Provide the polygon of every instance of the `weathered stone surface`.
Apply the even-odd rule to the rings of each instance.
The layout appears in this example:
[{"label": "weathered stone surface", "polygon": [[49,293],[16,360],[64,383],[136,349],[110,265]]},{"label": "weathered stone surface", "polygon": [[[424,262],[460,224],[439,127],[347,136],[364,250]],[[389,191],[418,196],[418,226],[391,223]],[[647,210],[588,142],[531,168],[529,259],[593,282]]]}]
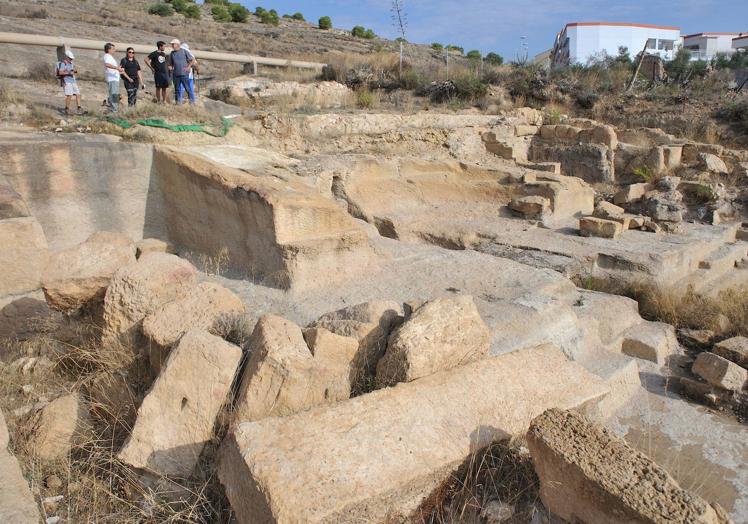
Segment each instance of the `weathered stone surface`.
[{"label": "weathered stone surface", "polygon": [[1,182],[0,180],[0,220],[12,218],[26,217],[30,216],[30,214],[27,206],[20,194],[19,194],[8,185]]},{"label": "weathered stone surface", "polygon": [[11,524],[38,524],[40,517],[36,503],[17,460],[8,452],[7,448],[9,441],[8,431],[3,414],[0,411],[0,478],[2,482],[0,489],[0,522]]},{"label": "weathered stone surface", "polygon": [[568,522],[633,522],[652,523],[670,522],[717,523],[722,522],[713,508],[700,498],[681,488],[667,472],[642,453],[634,449],[606,428],[592,424],[585,417],[572,412],[553,409],[547,411],[533,421],[527,434],[527,441],[540,481],[540,492],[543,503],[552,512]]},{"label": "weathered stone surface", "polygon": [[718,174],[725,174],[729,173],[727,166],[721,158],[714,154],[708,153],[699,153],[699,160],[701,167],[707,171]]},{"label": "weathered stone surface", "polygon": [[148,238],[138,241],[136,244],[136,257],[139,258],[144,254],[153,252],[168,253],[175,253],[174,247],[166,241],[154,238]]},{"label": "weathered stone surface", "polygon": [[210,330],[222,319],[228,319],[245,313],[245,308],[241,299],[228,289],[216,283],[205,282],[199,284],[177,299],[162,306],[151,313],[143,319],[143,332],[153,343],[150,348],[150,362],[153,371],[157,372],[168,355],[168,347],[175,343],[187,332],[192,329]]},{"label": "weathered stone surface", "polygon": [[150,253],[143,256],[136,262],[117,271],[114,275],[105,296],[104,307],[104,320],[105,324],[104,339],[131,338],[138,336],[142,321],[147,315],[167,303],[187,294],[195,284],[197,270],[189,262],[174,255],[162,253]]},{"label": "weathered stone surface", "polygon": [[0,268],[0,296],[25,293],[39,288],[42,273],[46,265],[48,256],[47,243],[44,233],[38,221],[32,216],[0,220]]},{"label": "weathered stone surface", "polygon": [[630,356],[647,360],[660,364],[664,364],[668,356],[676,353],[679,347],[674,328],[667,323],[646,321],[628,329],[623,335],[622,352]]},{"label": "weathered stone surface", "polygon": [[35,455],[43,460],[53,460],[63,458],[68,454],[73,447],[85,441],[87,433],[90,428],[90,422],[88,410],[77,394],[69,394],[56,399],[35,414],[31,423],[29,433],[29,444]]},{"label": "weathered stone surface", "polygon": [[350,396],[350,384],[346,389],[346,382],[340,380],[341,367],[325,365],[324,360],[317,361],[310,351],[299,326],[284,318],[272,315],[260,317],[251,337],[249,345],[250,358],[245,370],[237,397],[234,420],[238,423],[256,420],[271,416],[285,416],[321,404],[345,399]]},{"label": "weathered stone surface", "polygon": [[593,236],[605,238],[615,239],[619,238],[623,231],[623,227],[621,223],[616,221],[592,217],[585,217],[579,220],[579,224],[580,234],[583,236]]},{"label": "weathered stone surface", "polygon": [[539,133],[540,127],[533,125],[516,125],[514,129],[515,131],[515,135],[519,137],[522,136],[526,136],[535,135]]},{"label": "weathered stone surface", "polygon": [[92,305],[103,302],[106,290],[116,270],[135,262],[135,245],[128,237],[116,232],[101,231],[93,234],[84,242],[74,247],[50,255],[48,263],[42,277],[42,287],[47,301],[51,307],[61,311],[71,311],[87,305]]},{"label": "weathered stone surface", "polygon": [[714,332],[710,330],[685,329],[684,328],[677,331],[678,337],[685,345],[694,349],[704,349],[712,346],[712,342],[715,336]]},{"label": "weathered stone surface", "polygon": [[715,344],[712,349],[712,352],[744,368],[748,368],[748,338],[739,336],[721,341]]},{"label": "weathered stone surface", "polygon": [[184,335],[166,363],[163,370],[144,399],[138,411],[136,422],[131,435],[118,455],[119,459],[135,467],[149,470],[159,474],[185,477],[190,475],[206,442],[211,438],[216,416],[226,401],[242,353],[240,348],[202,330],[194,329]]},{"label": "weathered stone surface", "polygon": [[511,201],[509,205],[510,209],[515,212],[526,218],[540,218],[549,213],[550,211],[551,203],[549,199],[541,196],[526,196],[524,197],[516,198]]},{"label": "weathered stone surface", "polygon": [[601,201],[596,204],[594,213],[593,214],[594,217],[606,219],[611,219],[614,217],[619,217],[626,213],[624,209],[616,205],[606,201]]},{"label": "weathered stone surface", "polygon": [[643,213],[655,220],[660,221],[678,223],[682,221],[685,208],[682,202],[682,195],[677,191],[670,191],[668,192],[652,192],[647,194],[643,202]]},{"label": "weathered stone surface", "polygon": [[745,386],[748,379],[748,371],[736,364],[718,355],[708,352],[702,352],[698,356],[693,366],[692,371],[712,385],[728,390],[735,391],[741,391]]},{"label": "weathered stone surface", "polygon": [[464,295],[452,298],[439,298],[429,301],[413,312],[412,316],[390,336],[386,353],[378,363],[376,378],[378,386],[390,386],[400,382],[407,382],[483,358],[488,354],[490,342],[490,332],[481,317],[471,296]]},{"label": "weathered stone surface", "polygon": [[[563,174],[579,177],[590,183],[599,182],[612,182],[615,177],[615,171],[611,156],[611,150],[604,145],[595,143],[559,144],[545,142],[537,144],[533,143],[530,152],[530,160],[544,162],[560,162]],[[556,130],[557,134],[563,130],[565,139],[573,142],[577,138],[572,136],[575,129],[578,133],[578,128],[567,126],[557,126]]]},{"label": "weathered stone surface", "polygon": [[596,125],[587,129],[582,129],[579,133],[578,138],[580,142],[584,142],[601,144],[606,146],[611,150],[615,150],[618,144],[618,139],[614,127],[607,125]]},{"label": "weathered stone surface", "polygon": [[600,380],[569,360],[556,347],[545,345],[485,359],[390,388],[380,390],[331,406],[321,407],[289,417],[271,418],[239,425],[225,439],[221,453],[219,475],[239,523],[290,522],[380,522],[400,516],[407,517],[473,452],[482,449],[493,441],[524,432],[532,419],[547,408],[581,406],[599,399],[606,391]]},{"label": "weathered stone surface", "polygon": [[627,186],[618,191],[614,196],[613,199],[614,204],[622,204],[634,202],[640,200],[648,192],[654,189],[653,185],[649,183],[635,183]]},{"label": "weathered stone surface", "polygon": [[332,366],[341,366],[353,372],[353,365],[359,344],[356,338],[338,335],[324,328],[318,327],[303,329],[303,335],[311,353],[317,361],[326,363]]}]

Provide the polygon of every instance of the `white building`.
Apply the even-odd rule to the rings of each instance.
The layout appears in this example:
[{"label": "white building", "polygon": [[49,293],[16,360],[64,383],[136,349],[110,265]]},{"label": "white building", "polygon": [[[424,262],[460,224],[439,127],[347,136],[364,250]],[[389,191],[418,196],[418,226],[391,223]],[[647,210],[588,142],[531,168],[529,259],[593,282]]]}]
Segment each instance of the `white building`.
[{"label": "white building", "polygon": [[606,22],[579,22],[567,24],[561,32],[557,35],[552,54],[552,66],[557,67],[576,63],[584,64],[591,58],[599,57],[604,53],[610,56],[616,56],[620,47],[627,47],[632,58],[638,54],[647,43],[647,53],[656,54],[667,60],[672,59],[677,45],[680,39],[680,28],[676,27],[645,24]]},{"label": "white building", "polygon": [[687,35],[683,37],[683,46],[690,51],[692,60],[710,60],[720,53],[734,53],[733,40],[741,35],[739,33],[717,32],[705,32]]},{"label": "white building", "polygon": [[740,33],[738,36],[732,39],[732,43],[731,45],[733,50],[742,50],[748,53],[748,33]]}]

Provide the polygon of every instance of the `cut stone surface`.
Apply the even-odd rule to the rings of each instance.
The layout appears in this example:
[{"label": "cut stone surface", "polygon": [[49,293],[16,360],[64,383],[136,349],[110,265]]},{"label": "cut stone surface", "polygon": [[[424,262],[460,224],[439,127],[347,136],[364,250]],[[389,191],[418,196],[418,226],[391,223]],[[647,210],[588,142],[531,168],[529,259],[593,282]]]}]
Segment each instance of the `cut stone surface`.
[{"label": "cut stone surface", "polygon": [[736,364],[718,355],[708,352],[702,352],[698,356],[693,366],[692,371],[712,385],[728,390],[739,392],[744,388],[748,379],[748,371]]},{"label": "cut stone surface", "polygon": [[250,358],[245,370],[237,397],[234,419],[237,423],[261,419],[270,416],[285,416],[321,404],[346,399],[351,395],[349,381],[341,381],[339,376],[347,374],[338,366],[331,366],[323,360],[317,361],[310,351],[299,326],[284,318],[272,315],[261,317],[255,327],[249,343]]},{"label": "cut stone surface", "polygon": [[748,368],[748,338],[740,336],[727,339],[717,343],[712,347],[712,352],[744,368]]},{"label": "cut stone surface", "polygon": [[47,263],[48,252],[46,239],[43,231],[38,221],[32,216],[0,220],[0,267],[4,269],[0,273],[0,297],[13,294],[19,294],[35,290],[40,287],[41,275]]},{"label": "cut stone surface", "polygon": [[69,394],[58,398],[47,405],[34,415],[29,432],[29,443],[35,456],[43,460],[53,460],[64,458],[71,450],[75,446],[85,441],[90,425],[89,412],[77,394]]},{"label": "cut stone surface", "polygon": [[551,203],[549,199],[541,196],[526,196],[518,198],[512,200],[509,205],[510,209],[515,212],[526,218],[540,218],[550,212]]},{"label": "cut stone surface", "polygon": [[150,361],[152,369],[157,373],[168,354],[168,347],[175,343],[188,331],[192,329],[200,329],[208,331],[223,319],[227,320],[245,314],[244,304],[235,294],[219,284],[206,282],[199,284],[177,299],[164,305],[148,315],[143,321],[143,332],[153,344],[150,348]]},{"label": "cut stone surface", "polygon": [[2,486],[0,490],[0,522],[11,524],[39,524],[40,516],[36,503],[17,460],[7,449],[9,441],[7,428],[3,414],[0,411],[0,479],[2,479]]},{"label": "cut stone surface", "polygon": [[51,254],[42,278],[42,286],[47,302],[55,309],[62,311],[73,311],[83,306],[103,303],[105,292],[116,270],[135,262],[135,245],[129,238],[119,233],[102,231],[94,233],[84,242],[75,247]]},{"label": "cut stone surface", "polygon": [[624,209],[616,205],[606,201],[601,201],[595,206],[595,210],[593,214],[594,217],[606,219],[611,219],[614,217],[619,217],[626,213]]},{"label": "cut stone surface", "polygon": [[585,217],[579,220],[579,224],[580,234],[583,236],[591,236],[614,239],[619,238],[623,231],[623,227],[621,223],[615,221],[593,217]]},{"label": "cut stone surface", "polygon": [[409,517],[431,493],[453,474],[468,456],[495,441],[525,432],[533,418],[549,407],[572,408],[592,404],[605,395],[607,390],[600,380],[566,358],[560,350],[548,344],[490,358],[368,394],[331,406],[320,407],[288,417],[270,418],[236,426],[223,443],[219,465],[219,476],[239,523],[292,522],[378,522]]},{"label": "cut stone surface", "polygon": [[701,167],[706,170],[718,174],[725,174],[729,173],[727,166],[721,158],[714,154],[708,153],[699,153],[699,159]]},{"label": "cut stone surface", "polygon": [[136,257],[139,258],[144,254],[153,252],[170,253],[175,253],[174,247],[169,243],[160,239],[150,238],[139,240],[136,244]]},{"label": "cut stone surface", "polygon": [[160,474],[186,477],[191,474],[206,442],[211,438],[216,417],[226,400],[243,352],[240,348],[202,330],[194,329],[184,335],[170,356],[161,373],[147,394],[138,410],[136,422],[131,435],[117,457],[125,463]]},{"label": "cut stone surface", "polygon": [[471,296],[465,295],[453,298],[440,298],[432,300],[415,310],[409,319],[390,336],[386,353],[378,363],[376,378],[378,386],[390,386],[400,382],[408,382],[441,371],[481,359],[488,355],[490,344],[490,332],[481,317]]},{"label": "cut stone surface", "polygon": [[143,256],[136,262],[117,271],[114,275],[105,296],[104,307],[104,318],[105,326],[103,339],[127,338],[132,339],[138,335],[143,319],[149,314],[165,304],[187,294],[195,284],[198,272],[189,262],[174,255],[162,253],[150,253]]},{"label": "cut stone surface", "polygon": [[654,189],[653,185],[649,183],[636,183],[625,187],[617,192],[614,196],[613,200],[614,204],[622,204],[634,202],[640,200],[648,192]]},{"label": "cut stone surface", "polygon": [[674,328],[667,323],[645,321],[640,324],[633,326],[624,333],[624,338],[621,349],[623,353],[633,357],[651,361],[661,365],[665,364],[667,357],[677,352],[679,347]]},{"label": "cut stone surface", "polygon": [[30,214],[27,206],[20,194],[19,194],[8,185],[3,183],[0,179],[0,220],[11,218],[28,217]]},{"label": "cut stone surface", "polygon": [[341,377],[345,377],[349,382],[353,379],[356,371],[354,364],[359,345],[358,340],[352,337],[341,336],[331,332],[324,328],[316,327],[303,330],[304,338],[315,360],[331,367],[340,367],[343,371]]},{"label": "cut stone surface", "polygon": [[540,492],[543,503],[552,512],[567,521],[596,523],[611,522],[638,522],[655,524],[663,522],[718,523],[724,522],[713,508],[699,497],[682,489],[666,471],[642,453],[635,450],[608,429],[591,423],[584,417],[573,412],[550,409],[533,421],[527,434],[527,441],[540,482]]}]

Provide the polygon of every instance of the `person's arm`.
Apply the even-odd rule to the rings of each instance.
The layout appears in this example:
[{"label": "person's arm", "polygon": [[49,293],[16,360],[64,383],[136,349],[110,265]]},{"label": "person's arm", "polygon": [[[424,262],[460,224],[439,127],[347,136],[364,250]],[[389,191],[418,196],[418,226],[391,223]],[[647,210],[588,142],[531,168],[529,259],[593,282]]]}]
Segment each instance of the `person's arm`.
[{"label": "person's arm", "polygon": [[195,63],[195,59],[194,57],[191,53],[187,52],[185,53],[185,57],[187,60],[187,64],[184,70],[185,73],[189,73],[189,72]]},{"label": "person's arm", "polygon": [[133,83],[134,82],[132,78],[127,74],[124,67],[125,61],[127,59],[122,59],[121,63],[120,64],[120,71],[122,75],[126,79],[131,83]]},{"label": "person's arm", "polygon": [[137,74],[139,81],[139,83],[143,89],[145,87],[145,83],[143,79],[142,72],[143,71],[139,68],[138,67]]},{"label": "person's arm", "polygon": [[173,54],[173,50],[172,53],[169,54],[169,59],[168,70],[171,72],[173,72],[174,68]]},{"label": "person's arm", "polygon": [[154,74],[155,73],[155,69],[152,65],[150,55],[149,55],[145,57],[145,62]]},{"label": "person's arm", "polygon": [[200,67],[198,62],[196,58],[195,59],[193,55],[193,64],[194,72],[198,75],[200,71]]}]

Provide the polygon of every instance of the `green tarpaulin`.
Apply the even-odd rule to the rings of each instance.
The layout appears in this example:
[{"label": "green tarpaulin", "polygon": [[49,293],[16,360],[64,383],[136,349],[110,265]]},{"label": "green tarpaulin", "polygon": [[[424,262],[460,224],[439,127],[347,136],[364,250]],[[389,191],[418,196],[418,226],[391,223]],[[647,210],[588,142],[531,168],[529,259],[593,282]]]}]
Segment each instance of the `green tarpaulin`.
[{"label": "green tarpaulin", "polygon": [[170,124],[161,119],[141,119],[134,122],[129,121],[123,118],[106,117],[107,121],[125,129],[129,129],[137,125],[167,129],[176,132],[192,131],[193,132],[202,132],[215,137],[224,137],[233,123],[231,120],[222,117],[222,128],[217,131],[213,131],[203,124]]}]

